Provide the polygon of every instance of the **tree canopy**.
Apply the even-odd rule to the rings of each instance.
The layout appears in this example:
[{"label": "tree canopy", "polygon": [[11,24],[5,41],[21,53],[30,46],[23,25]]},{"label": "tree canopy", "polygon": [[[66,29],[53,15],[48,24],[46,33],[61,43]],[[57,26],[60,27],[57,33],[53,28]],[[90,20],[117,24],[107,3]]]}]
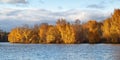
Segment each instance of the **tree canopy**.
[{"label": "tree canopy", "polygon": [[60,43],[58,44],[62,43],[67,44],[84,43],[120,43],[120,9],[115,9],[115,10],[111,17],[110,17],[106,19],[102,22],[98,22],[95,20],[89,20],[89,21],[85,23],[81,23],[78,19],[71,23],[64,19],[58,19],[55,25],[50,25],[47,23],[43,23],[39,25],[36,25],[32,28],[31,28],[28,26],[17,27],[11,30],[11,31],[8,36],[8,38],[9,42],[14,43],[48,43],[46,44],[53,43]]}]

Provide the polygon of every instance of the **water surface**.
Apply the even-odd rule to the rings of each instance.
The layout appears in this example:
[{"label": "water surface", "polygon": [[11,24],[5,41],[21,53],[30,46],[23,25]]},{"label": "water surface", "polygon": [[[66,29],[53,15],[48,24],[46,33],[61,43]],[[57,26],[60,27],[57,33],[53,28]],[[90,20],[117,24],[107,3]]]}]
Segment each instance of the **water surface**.
[{"label": "water surface", "polygon": [[68,44],[69,45],[63,44],[16,44],[4,43],[0,43],[0,60],[120,60],[120,45],[118,44],[70,44],[72,45]]}]

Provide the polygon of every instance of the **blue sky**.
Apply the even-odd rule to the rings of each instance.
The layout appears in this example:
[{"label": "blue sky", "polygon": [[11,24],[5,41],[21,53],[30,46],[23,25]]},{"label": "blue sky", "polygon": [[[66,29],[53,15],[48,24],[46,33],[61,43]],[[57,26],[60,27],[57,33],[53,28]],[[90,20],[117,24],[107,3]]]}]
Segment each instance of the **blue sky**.
[{"label": "blue sky", "polygon": [[111,15],[112,12],[113,14],[114,9],[120,8],[120,0],[0,0],[0,29],[6,30],[10,31],[13,28],[17,26],[20,26],[24,24],[32,25],[41,23],[46,22],[51,24],[55,23],[56,20],[60,18],[64,18],[68,20],[69,21],[74,21],[76,19],[80,19],[78,20],[84,21],[93,20],[102,21],[107,18]]},{"label": "blue sky", "polygon": [[72,9],[82,9],[80,10],[89,9],[102,9],[100,10],[106,9],[103,11],[109,11],[107,10],[111,11],[115,8],[120,8],[119,3],[120,5],[120,1],[118,0],[22,0],[20,1],[24,1],[19,3],[20,2],[16,2],[12,3],[9,1],[15,1],[13,0],[0,0],[1,2],[0,3],[0,7],[5,8],[21,9],[44,9],[54,11],[64,11]]}]

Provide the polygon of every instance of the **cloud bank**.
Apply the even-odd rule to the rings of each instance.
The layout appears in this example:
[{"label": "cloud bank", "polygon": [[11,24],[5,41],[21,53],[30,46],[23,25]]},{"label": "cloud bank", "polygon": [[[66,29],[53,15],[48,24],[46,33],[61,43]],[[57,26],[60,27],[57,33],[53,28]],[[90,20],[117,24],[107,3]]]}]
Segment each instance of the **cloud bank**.
[{"label": "cloud bank", "polygon": [[71,22],[75,20],[76,19],[78,19],[82,21],[83,22],[89,20],[96,20],[98,21],[103,20],[109,16],[109,14],[99,11],[93,10],[71,10],[60,12],[53,12],[48,10],[40,9],[27,9],[23,10],[17,9],[3,9],[1,10],[0,11],[0,28],[4,29],[5,30],[9,31],[13,28],[17,26],[20,26],[24,24],[32,25],[47,22],[45,23],[53,24],[55,23],[57,19],[61,18],[65,18],[67,20]]},{"label": "cloud bank", "polygon": [[12,4],[21,3],[27,3],[27,0],[0,0],[1,3],[11,3],[9,4],[14,3]]},{"label": "cloud bank", "polygon": [[93,8],[100,9],[104,9],[105,7],[105,6],[101,4],[102,5],[96,4],[90,4],[92,5],[88,5],[87,8]]}]

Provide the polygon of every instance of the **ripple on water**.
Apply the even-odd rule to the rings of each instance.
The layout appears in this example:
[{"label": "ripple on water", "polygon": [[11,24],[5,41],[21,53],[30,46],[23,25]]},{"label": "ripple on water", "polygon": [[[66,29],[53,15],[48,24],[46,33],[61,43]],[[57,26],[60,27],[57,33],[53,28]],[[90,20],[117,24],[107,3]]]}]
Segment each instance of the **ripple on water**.
[{"label": "ripple on water", "polygon": [[14,44],[4,43],[0,43],[0,60],[119,60],[120,58],[120,48],[119,44],[115,45],[105,44],[96,44],[92,45],[86,44],[74,44],[70,45],[60,44],[47,44],[49,45],[45,44]]}]

